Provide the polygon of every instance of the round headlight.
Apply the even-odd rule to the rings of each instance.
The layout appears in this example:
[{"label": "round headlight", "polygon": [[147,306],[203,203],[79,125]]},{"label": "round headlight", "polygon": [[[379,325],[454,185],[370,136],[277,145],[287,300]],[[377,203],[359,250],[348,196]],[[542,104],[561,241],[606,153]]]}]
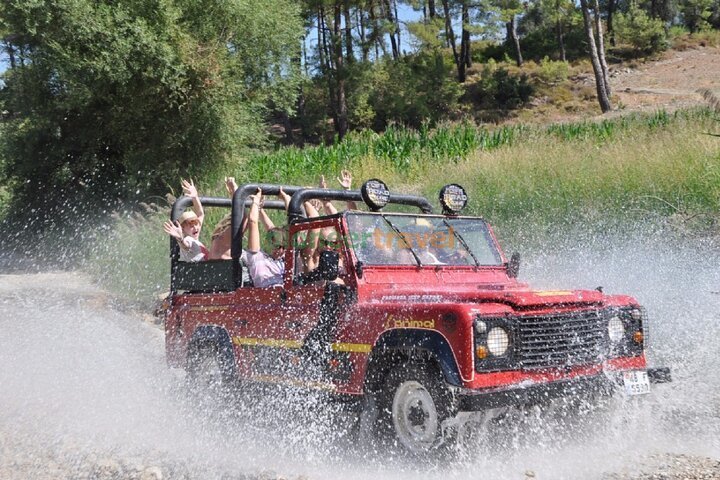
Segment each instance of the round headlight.
[{"label": "round headlight", "polygon": [[501,356],[505,354],[509,346],[509,336],[506,330],[500,327],[494,327],[488,332],[487,341],[488,349],[493,356]]},{"label": "round headlight", "polygon": [[625,331],[622,321],[617,317],[612,317],[608,323],[608,333],[610,340],[614,343],[618,343],[624,337]]}]

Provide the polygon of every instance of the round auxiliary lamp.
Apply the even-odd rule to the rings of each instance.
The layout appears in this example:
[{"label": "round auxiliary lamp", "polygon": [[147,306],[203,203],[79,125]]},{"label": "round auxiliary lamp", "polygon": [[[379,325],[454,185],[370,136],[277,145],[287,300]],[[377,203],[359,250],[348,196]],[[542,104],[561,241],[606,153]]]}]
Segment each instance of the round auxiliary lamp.
[{"label": "round auxiliary lamp", "polygon": [[385,183],[378,179],[369,179],[360,188],[362,198],[371,211],[376,212],[381,210],[386,206],[389,201],[390,193]]},{"label": "round auxiliary lamp", "polygon": [[439,195],[439,200],[443,210],[443,215],[456,216],[466,207],[468,201],[468,197],[463,187],[457,184],[448,184],[441,188]]}]

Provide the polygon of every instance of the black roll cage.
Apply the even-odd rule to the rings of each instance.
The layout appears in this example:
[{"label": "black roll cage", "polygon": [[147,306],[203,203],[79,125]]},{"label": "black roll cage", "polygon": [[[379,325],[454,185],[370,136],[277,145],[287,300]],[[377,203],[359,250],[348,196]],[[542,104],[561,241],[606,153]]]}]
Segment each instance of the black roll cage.
[{"label": "black roll cage", "polygon": [[[233,283],[236,289],[242,285],[242,266],[240,262],[242,251],[242,227],[246,208],[252,206],[252,201],[249,197],[261,189],[264,195],[274,196],[279,194],[281,189],[292,197],[288,209],[288,224],[293,224],[302,221],[306,216],[303,206],[304,202],[313,199],[336,201],[363,201],[360,190],[334,190],[275,184],[244,184],[235,191],[232,199],[216,197],[199,197],[200,201],[204,207],[231,207],[231,224],[232,240],[231,247]],[[390,194],[388,204],[414,206],[420,209],[422,213],[431,214],[434,209],[427,199],[421,196],[398,194]],[[179,259],[179,245],[170,237],[171,267],[171,292],[177,291],[174,280],[178,269]],[[171,214],[171,219],[174,223],[186,209],[192,205],[192,199],[186,196],[182,196],[173,203]],[[283,200],[266,200],[264,204],[265,209],[282,210],[286,208]]]}]

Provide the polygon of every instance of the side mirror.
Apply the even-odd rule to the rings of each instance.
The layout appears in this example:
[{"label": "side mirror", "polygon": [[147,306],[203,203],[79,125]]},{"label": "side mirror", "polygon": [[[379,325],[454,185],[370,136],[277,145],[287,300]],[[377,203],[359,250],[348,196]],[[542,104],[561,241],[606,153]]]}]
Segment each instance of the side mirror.
[{"label": "side mirror", "polygon": [[517,278],[520,268],[520,255],[518,252],[514,252],[511,256],[511,258],[507,266],[507,275],[511,278]]},{"label": "side mirror", "polygon": [[339,269],[339,253],[331,250],[321,251],[317,269],[321,278],[328,281],[333,281],[338,277]]}]

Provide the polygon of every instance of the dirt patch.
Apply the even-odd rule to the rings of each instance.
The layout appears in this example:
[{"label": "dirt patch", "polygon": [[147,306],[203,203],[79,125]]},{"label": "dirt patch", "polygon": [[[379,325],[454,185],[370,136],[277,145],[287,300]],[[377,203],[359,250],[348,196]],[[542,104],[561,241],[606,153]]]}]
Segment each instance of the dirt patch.
[{"label": "dirt patch", "polygon": [[701,47],[696,49],[667,52],[663,60],[641,64],[636,68],[623,67],[611,69],[611,84],[614,90],[614,102],[617,108],[624,110],[638,111],[663,109],[670,110],[704,104],[705,102],[700,92],[705,89],[716,89],[720,87],[720,49],[711,47]]}]

